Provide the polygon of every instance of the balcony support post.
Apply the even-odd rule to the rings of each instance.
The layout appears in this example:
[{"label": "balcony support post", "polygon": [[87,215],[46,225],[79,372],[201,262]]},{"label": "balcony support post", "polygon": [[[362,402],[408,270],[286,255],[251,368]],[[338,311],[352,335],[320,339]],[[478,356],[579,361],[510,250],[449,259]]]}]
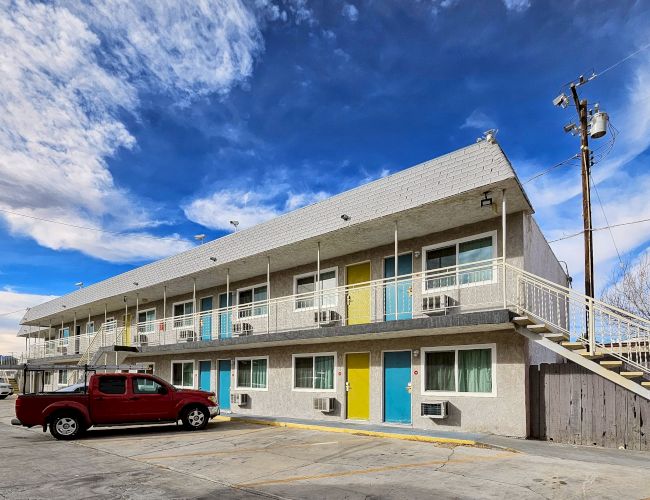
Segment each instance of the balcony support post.
[{"label": "balcony support post", "polygon": [[199,333],[196,325],[200,322],[197,319],[198,317],[196,299],[196,279],[194,276],[193,281],[193,322],[194,340],[198,340],[200,331]]},{"label": "balcony support post", "polygon": [[396,321],[398,318],[398,306],[399,302],[398,297],[397,283],[398,273],[398,224],[397,219],[394,224],[394,302],[395,310],[394,312]]},{"label": "balcony support post", "polygon": [[[163,288],[163,311],[162,313],[164,325],[166,322],[167,315],[166,302],[167,302],[166,285],[164,285]],[[165,331],[166,329],[166,324],[165,326]]]},{"label": "balcony support post", "polygon": [[[227,268],[226,271],[226,312],[227,318],[231,318],[225,323],[230,324],[231,324],[232,320],[230,308],[230,279],[229,268]],[[230,331],[233,328],[229,328]]]},{"label": "balcony support post", "polygon": [[139,293],[136,293],[136,301],[135,322],[135,326],[136,324],[135,333],[136,341],[138,341],[139,325]]},{"label": "balcony support post", "polygon": [[317,306],[317,322],[316,322],[318,329],[321,324],[321,302],[320,277],[320,240],[317,244],[317,269],[316,273],[315,286]]},{"label": "balcony support post", "polygon": [[124,297],[125,307],[125,314],[123,324],[122,340],[123,344],[122,343],[123,346],[125,341],[128,333],[127,327],[128,323],[128,300],[126,296]]},{"label": "balcony support post", "polygon": [[73,350],[76,351],[77,341],[78,340],[76,336],[76,325],[77,323],[76,310],[73,314],[73,329],[72,336],[74,336],[74,344]]},{"label": "balcony support post", "polygon": [[506,231],[506,190],[502,189],[502,255],[502,284],[503,304],[503,308],[506,309],[507,307],[507,300],[506,293],[507,289],[506,284],[506,242],[507,238]]},{"label": "balcony support post", "polygon": [[267,335],[270,330],[270,300],[271,296],[270,283],[270,256],[267,256],[267,307],[266,330]]}]

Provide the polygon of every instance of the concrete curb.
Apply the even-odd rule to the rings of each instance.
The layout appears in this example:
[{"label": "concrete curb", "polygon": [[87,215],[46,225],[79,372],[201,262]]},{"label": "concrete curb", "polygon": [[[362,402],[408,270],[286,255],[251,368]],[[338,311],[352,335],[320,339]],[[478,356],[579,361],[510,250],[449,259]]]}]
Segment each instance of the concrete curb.
[{"label": "concrete curb", "polygon": [[[351,428],[336,427],[288,422],[236,417],[220,416],[212,420],[217,421],[229,421],[276,427],[337,433],[402,440],[409,441],[470,446],[503,449],[501,447],[479,442],[474,440],[450,438],[387,432],[374,431]],[[506,450],[516,452],[517,451],[508,449]]]}]

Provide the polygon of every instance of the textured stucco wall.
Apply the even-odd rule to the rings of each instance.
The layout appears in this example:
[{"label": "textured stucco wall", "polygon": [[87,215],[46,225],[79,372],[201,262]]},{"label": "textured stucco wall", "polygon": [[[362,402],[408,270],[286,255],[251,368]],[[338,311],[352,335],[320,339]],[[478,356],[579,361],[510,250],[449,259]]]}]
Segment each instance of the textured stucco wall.
[{"label": "textured stucco wall", "polygon": [[[235,389],[234,368],[232,374],[232,391],[249,393],[250,403],[248,407],[236,409],[237,413],[269,416],[340,420],[345,418],[346,407],[345,376],[345,354],[352,352],[370,352],[371,369],[370,423],[382,423],[382,350],[421,350],[427,347],[496,343],[496,397],[461,396],[443,397],[422,394],[423,354],[412,358],[412,404],[413,426],[419,428],[492,433],[522,437],[526,436],[527,424],[525,379],[526,373],[524,338],[512,331],[447,335],[383,340],[359,341],[273,347],[258,349],[221,351],[155,356],[139,356],[126,359],[126,363],[155,362],[155,374],[170,381],[172,360],[195,361],[194,386],[198,386],[198,360],[212,360],[211,389],[217,390],[216,359],[231,359],[234,365],[236,356],[269,356],[269,378],[267,391]],[[336,352],[335,392],[305,392],[292,390],[292,354],[318,353],[319,352]],[[445,420],[434,420],[420,416],[420,402],[444,399],[450,401],[450,416]],[[313,397],[337,397],[337,410],[330,415],[312,410]]]}]

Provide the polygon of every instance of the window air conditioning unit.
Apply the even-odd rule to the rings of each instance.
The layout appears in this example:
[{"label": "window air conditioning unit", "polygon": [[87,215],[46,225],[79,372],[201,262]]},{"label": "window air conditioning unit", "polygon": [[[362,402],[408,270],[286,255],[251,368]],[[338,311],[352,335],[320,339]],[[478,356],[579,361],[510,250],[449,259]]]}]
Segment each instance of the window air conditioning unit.
[{"label": "window air conditioning unit", "polygon": [[320,322],[319,322],[318,317],[319,313],[318,311],[314,312],[314,323],[318,323],[322,326],[332,326],[340,319],[339,315],[336,311],[332,310],[321,310],[320,313]]},{"label": "window air conditioning unit", "polygon": [[313,398],[313,409],[325,413],[329,413],[333,411],[335,407],[336,399],[332,397],[322,397],[318,398]]},{"label": "window air conditioning unit", "polygon": [[246,406],[248,403],[248,394],[242,393],[231,393],[230,398],[231,404],[234,404],[240,406]]},{"label": "window air conditioning unit", "polygon": [[179,330],[178,335],[179,340],[183,340],[189,342],[195,341],[194,340],[194,331],[190,329],[182,329],[184,330]]},{"label": "window air conditioning unit", "polygon": [[445,419],[448,414],[448,401],[434,401],[436,402],[421,403],[421,416],[428,417],[434,419]]},{"label": "window air conditioning unit", "polygon": [[453,306],[453,299],[446,295],[443,294],[439,295],[435,295],[431,296],[423,297],[422,309],[424,314],[431,315],[445,313],[447,309]]},{"label": "window air conditioning unit", "polygon": [[233,324],[233,333],[238,336],[244,336],[249,335],[253,333],[253,328],[251,324],[247,323],[237,323]]}]

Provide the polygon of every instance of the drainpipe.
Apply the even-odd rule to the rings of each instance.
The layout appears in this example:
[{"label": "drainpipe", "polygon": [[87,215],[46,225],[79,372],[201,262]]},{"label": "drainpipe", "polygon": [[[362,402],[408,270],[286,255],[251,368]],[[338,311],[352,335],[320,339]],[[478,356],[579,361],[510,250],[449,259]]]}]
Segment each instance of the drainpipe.
[{"label": "drainpipe", "polygon": [[167,329],[167,317],[166,304],[167,300],[166,291],[166,284],[163,288],[163,323],[165,330],[164,330],[166,333]]},{"label": "drainpipe", "polygon": [[320,240],[317,244],[317,270],[316,274],[315,285],[317,305],[317,327],[320,327],[321,321],[321,305],[322,299],[321,301],[320,278]]},{"label": "drainpipe", "polygon": [[398,268],[398,223],[399,222],[395,221],[394,228],[394,290],[395,320],[399,319],[398,318],[398,292],[397,288]]},{"label": "drainpipe", "polygon": [[505,194],[506,190],[502,188],[502,282],[503,304],[503,308],[506,309],[507,308],[507,304],[506,289],[507,291],[506,282],[506,241],[507,237],[506,228],[506,198]]},{"label": "drainpipe", "polygon": [[231,324],[232,320],[230,309],[230,279],[229,268],[227,268],[226,271],[226,314],[228,319],[227,322],[228,328],[230,329],[229,325]]},{"label": "drainpipe", "polygon": [[128,302],[126,296],[124,298],[125,304],[125,308],[124,327],[122,337],[122,343],[123,341],[124,343],[127,332],[128,312]]},{"label": "drainpipe", "polygon": [[76,351],[77,343],[78,340],[76,336],[76,325],[77,321],[76,316],[76,310],[73,314],[73,326],[74,346],[74,351]]},{"label": "drainpipe", "polygon": [[135,328],[136,341],[138,340],[137,335],[139,331],[139,293],[136,293],[136,307],[135,318],[136,330]]}]

